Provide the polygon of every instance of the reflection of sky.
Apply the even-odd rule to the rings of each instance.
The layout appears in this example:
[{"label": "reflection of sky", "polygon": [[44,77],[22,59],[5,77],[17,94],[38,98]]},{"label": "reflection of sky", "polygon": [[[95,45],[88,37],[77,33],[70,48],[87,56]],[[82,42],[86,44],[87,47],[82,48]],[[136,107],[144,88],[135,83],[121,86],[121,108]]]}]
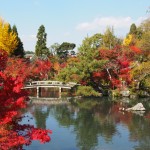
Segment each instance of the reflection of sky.
[{"label": "reflection of sky", "polygon": [[75,150],[76,148],[75,138],[76,138],[75,134],[73,133],[73,129],[72,127],[66,128],[62,126],[58,125],[57,121],[53,118],[49,117],[51,118],[48,118],[47,124],[51,124],[50,127],[50,128],[53,132],[52,137],[51,135],[52,141],[48,144],[50,144],[50,148],[53,150],[60,150],[58,149],[65,150],[73,150],[71,149]]},{"label": "reflection of sky", "polygon": [[[77,150],[76,145],[76,141],[75,143],[76,137],[76,136],[73,132],[73,128],[71,127],[67,128],[59,125],[57,121],[53,116],[49,115],[49,117],[47,119],[46,123],[47,129],[53,130],[52,131],[53,133],[51,135],[51,141],[49,143],[43,144],[39,144],[39,142],[35,141],[33,141],[31,145],[28,147],[23,147],[27,150]],[[24,123],[28,120],[24,119],[23,123]],[[35,121],[30,122],[31,124],[33,123],[34,125]]]},{"label": "reflection of sky", "polygon": [[35,121],[33,118],[32,114],[30,113],[25,113],[24,116],[25,116],[22,120],[20,124],[28,124],[36,126]]}]

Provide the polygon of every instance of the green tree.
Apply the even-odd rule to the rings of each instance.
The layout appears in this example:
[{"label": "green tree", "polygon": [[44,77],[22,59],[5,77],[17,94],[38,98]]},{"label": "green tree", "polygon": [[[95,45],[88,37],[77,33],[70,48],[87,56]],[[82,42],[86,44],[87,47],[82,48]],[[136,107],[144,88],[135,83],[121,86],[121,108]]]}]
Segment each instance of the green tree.
[{"label": "green tree", "polygon": [[128,36],[132,36],[132,38],[130,44],[131,45],[136,45],[138,43],[142,36],[142,31],[140,27],[137,27],[134,23],[132,24],[131,24],[129,32],[126,38],[128,38]]},{"label": "green tree", "polygon": [[146,61],[150,59],[150,41],[149,43],[150,35],[150,18],[146,19],[148,20],[143,21],[139,27],[140,28],[142,33],[141,36],[141,37],[138,43],[138,47],[141,48],[144,54],[143,59],[143,61]]},{"label": "green tree", "polygon": [[132,74],[133,78],[137,80],[138,82],[142,83],[142,86],[150,88],[150,61],[146,61],[148,62],[143,62],[137,66],[133,69],[132,70]]},{"label": "green tree", "polygon": [[67,67],[61,70],[58,75],[58,79],[63,81],[65,82],[72,81],[81,83],[82,85],[86,84],[86,86],[91,86],[92,88],[89,87],[92,95],[93,93],[96,95],[96,93],[92,92],[92,89],[99,91],[99,88],[101,83],[95,83],[93,79],[93,72],[99,70],[101,70],[101,66],[102,66],[108,61],[106,60],[99,60],[99,51],[98,47],[100,46],[101,42],[101,38],[102,38],[101,34],[96,34],[91,37],[87,37],[83,40],[82,44],[79,48],[79,51],[77,57],[79,61],[75,63],[71,64],[68,64]]},{"label": "green tree", "polygon": [[35,54],[40,57],[43,55],[44,55],[48,56],[49,54],[49,50],[46,45],[47,37],[47,32],[46,34],[44,25],[41,25],[38,30],[37,37],[37,41],[35,49]]},{"label": "green tree", "polygon": [[61,46],[60,45],[59,43],[55,43],[51,45],[49,49],[51,54],[54,55],[58,54],[57,53],[57,49]]},{"label": "green tree", "polygon": [[99,33],[96,33],[98,34],[94,34],[91,38],[90,36],[90,47],[93,48],[97,49],[98,48],[101,46],[102,46],[103,42],[103,35]]},{"label": "green tree", "polygon": [[25,53],[24,49],[23,44],[18,34],[17,28],[15,24],[12,28],[12,30],[17,36],[18,41],[18,45],[16,49],[12,52],[11,56],[13,56],[24,57]]},{"label": "green tree", "polygon": [[117,38],[114,34],[114,32],[113,28],[108,27],[105,32],[102,38],[102,43],[101,48],[109,49],[113,49],[118,43],[118,46],[121,42],[121,40]]},{"label": "green tree", "polygon": [[[81,46],[79,48],[79,52],[78,56],[79,58],[79,62],[78,67],[80,75],[82,79],[82,81],[86,82],[86,85],[91,86],[97,91],[99,91],[100,88],[101,90],[101,86],[102,86],[100,82],[94,82],[93,77],[93,72],[97,71],[101,71],[102,67],[106,64],[107,60],[100,59],[99,56],[99,47],[101,43],[101,35],[99,35],[99,39],[97,35],[95,35],[84,39]],[[99,46],[98,44],[99,42]]]},{"label": "green tree", "polygon": [[57,53],[58,57],[63,58],[67,58],[68,54],[69,54],[69,50],[72,50],[77,46],[73,43],[63,42],[57,49]]},{"label": "green tree", "polygon": [[137,32],[137,28],[135,24],[133,23],[130,27],[129,35],[130,34],[136,34]]}]

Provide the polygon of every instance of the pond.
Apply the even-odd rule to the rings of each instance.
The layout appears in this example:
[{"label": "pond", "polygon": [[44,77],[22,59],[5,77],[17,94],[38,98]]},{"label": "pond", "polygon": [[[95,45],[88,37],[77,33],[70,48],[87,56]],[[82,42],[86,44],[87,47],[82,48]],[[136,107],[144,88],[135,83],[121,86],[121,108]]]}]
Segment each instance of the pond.
[{"label": "pond", "polygon": [[[150,116],[149,111],[143,112],[132,113],[130,112],[118,111],[118,107],[127,107],[132,105],[138,101],[123,99],[118,102],[113,101],[107,98],[100,98],[98,99],[82,99],[66,104],[53,104],[49,103],[41,104],[31,103],[28,108],[24,113],[27,117],[21,122],[24,124],[32,124],[37,127],[47,129],[51,129],[53,133],[51,135],[51,141],[45,144],[41,144],[37,141],[33,141],[30,146],[24,146],[24,149],[29,150],[150,150],[150,118],[147,116]],[[142,101],[146,107],[146,109],[150,109],[150,101],[144,99]],[[130,104],[129,101],[133,101]]]}]

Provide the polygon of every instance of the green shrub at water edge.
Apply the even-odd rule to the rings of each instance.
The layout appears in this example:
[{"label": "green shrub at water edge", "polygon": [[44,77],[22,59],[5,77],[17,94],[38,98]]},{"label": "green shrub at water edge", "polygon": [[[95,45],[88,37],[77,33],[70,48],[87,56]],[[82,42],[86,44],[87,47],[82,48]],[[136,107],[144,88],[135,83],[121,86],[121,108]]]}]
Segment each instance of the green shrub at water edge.
[{"label": "green shrub at water edge", "polygon": [[100,93],[96,92],[91,86],[79,86],[77,90],[77,95],[82,96],[88,97],[89,96],[100,96]]}]

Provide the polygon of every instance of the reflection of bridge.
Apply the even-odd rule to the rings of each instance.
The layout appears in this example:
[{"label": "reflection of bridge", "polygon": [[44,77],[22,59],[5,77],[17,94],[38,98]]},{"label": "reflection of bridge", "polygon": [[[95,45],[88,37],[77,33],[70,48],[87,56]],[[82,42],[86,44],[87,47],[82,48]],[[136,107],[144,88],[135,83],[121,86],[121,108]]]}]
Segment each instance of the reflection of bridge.
[{"label": "reflection of bridge", "polygon": [[42,87],[56,88],[55,87],[59,88],[59,96],[61,99],[61,89],[64,89],[62,88],[66,89],[70,89],[79,84],[75,83],[76,82],[69,82],[65,84],[63,82],[57,81],[33,81],[31,82],[27,82],[25,86],[24,85],[24,89],[28,89],[35,88],[37,89],[37,98],[39,98],[39,89]]}]

